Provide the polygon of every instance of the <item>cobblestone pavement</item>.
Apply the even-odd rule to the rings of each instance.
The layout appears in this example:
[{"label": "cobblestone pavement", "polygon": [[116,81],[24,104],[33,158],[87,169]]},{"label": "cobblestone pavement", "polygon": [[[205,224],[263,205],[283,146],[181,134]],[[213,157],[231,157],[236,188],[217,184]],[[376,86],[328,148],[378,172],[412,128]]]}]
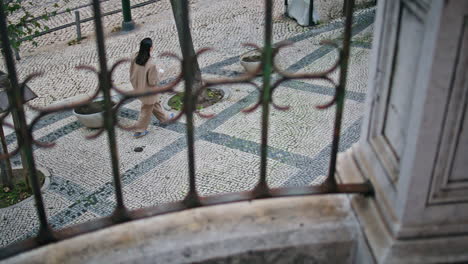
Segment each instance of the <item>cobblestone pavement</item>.
[{"label": "cobblestone pavement", "polygon": [[[50,14],[53,10],[57,12],[57,16],[52,16],[47,20],[39,20],[42,24],[52,29],[63,25],[75,22],[75,11],[80,12],[80,20],[82,20],[93,17],[93,12],[90,0],[52,0],[48,1],[38,0],[30,0],[25,3],[28,11],[35,17],[38,17],[45,13],[46,9]],[[76,38],[76,27],[72,26],[34,39],[37,43],[39,47],[44,47],[48,48],[52,45],[66,41],[70,41]],[[170,2],[165,0],[161,0],[141,7],[132,9],[132,18],[136,21],[144,20],[147,16],[153,16],[165,11],[170,10]],[[103,23],[108,32],[121,26],[122,18],[122,13],[118,13],[103,17]],[[101,9],[103,14],[109,12],[116,10],[121,9],[121,0],[101,0]],[[81,28],[83,36],[88,36],[93,34],[94,30],[94,26],[93,22],[86,22],[81,24]],[[22,48],[22,52],[35,50],[35,47],[30,43],[26,42]],[[131,6],[147,2],[149,0],[130,0]],[[16,19],[20,17],[21,13],[16,13],[12,19]],[[191,3],[196,3],[192,0]]]},{"label": "cobblestone pavement", "polygon": [[[115,201],[106,135],[92,141],[83,138],[93,131],[83,127],[69,111],[47,116],[35,126],[34,137],[43,141],[53,141],[58,144],[52,149],[34,149],[36,163],[51,173],[49,184],[42,188],[50,223],[57,229],[111,214]],[[319,81],[290,81],[282,85],[275,93],[276,103],[291,106],[289,111],[271,111],[268,163],[268,183],[274,187],[321,183],[326,175],[331,146],[334,109],[320,111],[314,109],[314,105],[328,101],[335,92],[330,85]],[[252,189],[258,179],[260,160],[260,110],[245,115],[239,111],[255,103],[259,95],[255,89],[245,85],[228,86],[232,93],[228,99],[203,111],[216,114],[211,120],[195,118],[196,136],[195,144],[197,187],[201,195],[208,195]],[[126,205],[133,209],[182,199],[188,190],[187,152],[184,120],[164,126],[154,119],[148,136],[135,140],[129,132],[117,130],[120,164]],[[204,78],[233,77],[244,71],[239,64],[239,55],[247,50],[240,45],[249,41],[261,45],[263,36],[263,0],[214,0],[192,2],[192,29],[196,48],[212,47],[217,50],[199,58]],[[54,46],[46,45],[32,52],[23,54],[23,58],[17,65],[21,79],[31,72],[44,71],[43,76],[31,82],[30,87],[40,96],[31,104],[45,106],[75,95],[91,92],[97,84],[96,76],[75,70],[74,66],[82,64],[97,65],[97,55],[94,38],[90,37],[78,45],[71,46],[61,43]],[[304,28],[282,17],[282,0],[276,0],[274,11],[274,41],[291,40],[295,45],[282,51],[277,58],[279,66],[291,72],[316,71],[329,67],[337,57],[336,50],[318,44],[322,39],[338,39],[342,30],[342,22],[336,21],[314,28]],[[366,91],[367,67],[374,13],[373,8],[356,12],[342,134],[341,150],[346,149],[358,139],[363,105]],[[141,39],[148,36],[156,42],[155,55],[165,51],[180,52],[172,14],[166,3],[159,3],[152,7],[140,9],[152,15],[135,20],[141,26],[135,31],[127,34],[109,33],[106,39],[106,45],[109,64],[135,52]],[[36,235],[38,222],[32,198],[11,207],[0,209],[0,246]],[[139,102],[135,100],[125,105],[120,111],[119,118],[124,125],[134,123],[138,116]],[[174,61],[158,58],[157,62],[165,71],[161,79],[171,78],[180,68]],[[128,89],[128,65],[118,68],[114,76],[115,83],[122,88]],[[10,150],[16,145],[16,136],[5,127]],[[21,165],[18,156],[12,159],[15,166]],[[46,42],[56,37],[50,34],[44,37]],[[143,152],[134,152],[134,147],[143,147]],[[30,119],[35,113],[29,110],[27,114]]]}]

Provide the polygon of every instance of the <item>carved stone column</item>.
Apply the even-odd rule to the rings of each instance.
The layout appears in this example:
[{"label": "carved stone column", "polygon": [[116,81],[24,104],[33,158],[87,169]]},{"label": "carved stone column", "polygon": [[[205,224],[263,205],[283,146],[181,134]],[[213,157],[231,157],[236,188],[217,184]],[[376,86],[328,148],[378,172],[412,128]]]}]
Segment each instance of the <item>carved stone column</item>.
[{"label": "carved stone column", "polygon": [[371,198],[356,197],[353,202],[375,261],[379,263],[424,263],[468,261],[468,1],[460,0],[443,1],[415,0],[379,0],[375,29],[367,105],[361,140],[350,150],[340,157],[339,176],[346,182],[370,180],[375,188],[375,196]]}]

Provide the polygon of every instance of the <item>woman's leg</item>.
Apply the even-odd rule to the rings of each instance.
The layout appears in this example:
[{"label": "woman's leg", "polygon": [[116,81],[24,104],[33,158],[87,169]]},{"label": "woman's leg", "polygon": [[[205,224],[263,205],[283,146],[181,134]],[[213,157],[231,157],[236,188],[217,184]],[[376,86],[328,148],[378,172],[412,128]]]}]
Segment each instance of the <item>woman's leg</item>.
[{"label": "woman's leg", "polygon": [[156,102],[153,106],[152,110],[153,114],[160,122],[165,123],[168,121],[168,117],[166,113],[162,107],[161,106],[159,102]]},{"label": "woman's leg", "polygon": [[151,114],[153,107],[153,105],[146,105],[142,104],[139,116],[139,118],[135,126],[135,131],[138,132],[144,132],[148,127],[151,120]]}]

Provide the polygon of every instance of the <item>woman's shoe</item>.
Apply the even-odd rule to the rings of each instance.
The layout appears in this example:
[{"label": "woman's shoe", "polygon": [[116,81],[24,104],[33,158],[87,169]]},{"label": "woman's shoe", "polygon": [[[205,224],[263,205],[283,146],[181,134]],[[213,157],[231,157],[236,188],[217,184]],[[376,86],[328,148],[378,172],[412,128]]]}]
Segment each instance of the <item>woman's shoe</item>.
[{"label": "woman's shoe", "polygon": [[146,130],[142,132],[135,132],[133,136],[135,138],[139,138],[144,136],[148,134],[149,132],[150,131]]},{"label": "woman's shoe", "polygon": [[168,125],[172,120],[175,116],[175,114],[171,112],[167,117],[168,118],[164,121],[161,121],[161,124],[164,125]]}]

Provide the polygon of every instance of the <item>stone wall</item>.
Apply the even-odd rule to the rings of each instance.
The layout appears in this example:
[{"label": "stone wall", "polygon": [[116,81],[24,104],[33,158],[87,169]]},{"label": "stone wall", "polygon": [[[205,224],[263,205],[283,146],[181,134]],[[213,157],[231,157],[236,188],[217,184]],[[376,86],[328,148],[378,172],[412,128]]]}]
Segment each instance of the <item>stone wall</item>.
[{"label": "stone wall", "polygon": [[468,263],[468,154],[467,112],[468,108],[468,1],[461,0],[445,1],[413,0],[379,0],[377,10],[366,106],[360,141],[350,150],[348,160],[354,164],[356,173],[351,173],[349,169],[342,174],[343,178],[355,178],[370,179],[376,194],[372,199],[355,199],[353,203],[377,263]]},{"label": "stone wall", "polygon": [[356,263],[355,259],[358,254],[359,226],[351,210],[348,198],[344,195],[322,195],[316,196],[260,200],[201,208],[135,221],[77,237],[37,249],[6,260],[3,264],[24,263],[198,263]]}]

